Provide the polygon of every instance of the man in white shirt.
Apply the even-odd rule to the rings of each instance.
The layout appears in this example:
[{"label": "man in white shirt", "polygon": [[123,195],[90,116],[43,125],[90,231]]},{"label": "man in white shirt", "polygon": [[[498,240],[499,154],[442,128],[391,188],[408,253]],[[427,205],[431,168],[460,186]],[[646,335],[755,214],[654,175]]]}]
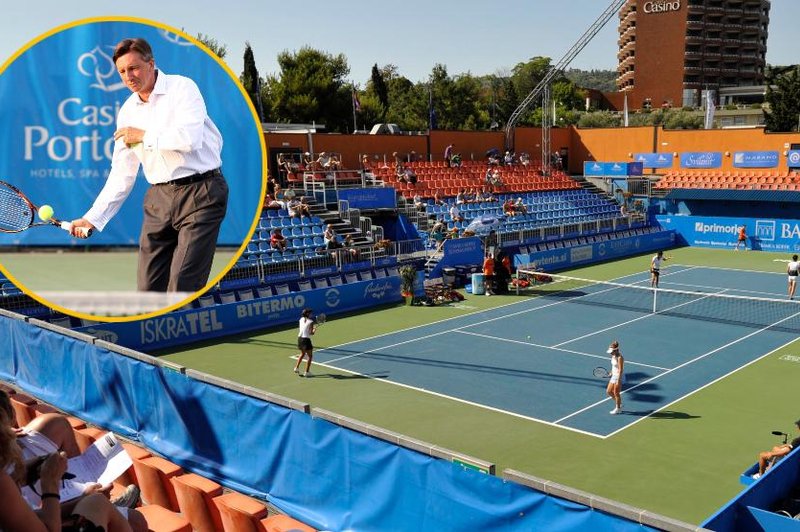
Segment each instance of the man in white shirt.
[{"label": "man in white shirt", "polygon": [[208,281],[220,227],[227,208],[228,188],[220,169],[222,142],[221,134],[208,116],[203,98],[196,84],[186,77],[166,74],[156,69],[151,47],[144,39],[123,39],[116,47],[113,59],[121,78],[133,93],[119,110],[110,174],[106,183],[92,206],[82,218],[73,221],[73,236],[81,236],[77,229],[83,227],[101,231],[118,211],[132,189],[140,164],[150,185],[144,200],[144,219],[140,235],[137,286],[140,291],[171,291],[192,292],[202,289]]}]

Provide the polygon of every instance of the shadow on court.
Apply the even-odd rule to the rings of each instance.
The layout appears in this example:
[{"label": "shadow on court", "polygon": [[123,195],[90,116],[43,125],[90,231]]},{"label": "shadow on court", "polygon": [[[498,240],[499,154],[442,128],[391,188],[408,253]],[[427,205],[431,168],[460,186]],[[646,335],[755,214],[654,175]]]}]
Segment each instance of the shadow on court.
[{"label": "shadow on court", "polygon": [[665,410],[656,412],[649,410],[635,411],[623,409],[622,414],[634,416],[648,416],[653,419],[672,420],[679,420],[698,419],[702,417],[687,413],[669,410]]},{"label": "shadow on court", "polygon": [[324,374],[316,373],[310,378],[329,378],[335,380],[379,379],[385,379],[389,377],[389,372],[371,372],[373,373],[355,374],[342,374],[328,373]]}]

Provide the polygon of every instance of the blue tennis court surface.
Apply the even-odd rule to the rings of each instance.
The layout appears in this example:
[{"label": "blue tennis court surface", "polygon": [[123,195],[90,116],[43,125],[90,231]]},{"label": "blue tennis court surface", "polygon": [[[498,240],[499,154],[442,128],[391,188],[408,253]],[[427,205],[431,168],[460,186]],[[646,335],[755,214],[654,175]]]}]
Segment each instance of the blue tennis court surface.
[{"label": "blue tennis court surface", "polygon": [[[570,288],[490,310],[317,351],[314,363],[379,379],[507,413],[605,438],[650,415],[676,415],[667,408],[671,403],[794,340],[800,327],[800,302],[764,302],[749,298],[785,299],[786,275],[719,268],[673,265],[662,272],[657,312],[652,311],[653,292],[598,284]],[[606,381],[591,374],[596,366],[610,367],[606,348],[613,339],[619,340],[627,377],[623,390],[623,414],[610,415],[613,404],[605,394]],[[614,282],[649,287],[649,274],[643,273],[616,279]],[[720,302],[710,293],[749,297]],[[675,300],[669,290],[692,291]]]}]

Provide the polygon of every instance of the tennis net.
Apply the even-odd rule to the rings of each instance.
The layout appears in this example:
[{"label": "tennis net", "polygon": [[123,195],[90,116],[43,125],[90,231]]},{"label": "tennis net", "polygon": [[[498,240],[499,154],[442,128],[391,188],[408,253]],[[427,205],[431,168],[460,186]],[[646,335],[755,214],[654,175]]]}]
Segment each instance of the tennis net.
[{"label": "tennis net", "polygon": [[800,302],[791,300],[753,297],[707,291],[685,291],[604,281],[600,281],[520,269],[518,273],[518,279],[530,282],[529,290],[549,298],[567,300],[572,303],[607,308],[614,308],[648,314],[655,314],[722,323],[759,329],[766,328],[773,330],[800,334]]}]

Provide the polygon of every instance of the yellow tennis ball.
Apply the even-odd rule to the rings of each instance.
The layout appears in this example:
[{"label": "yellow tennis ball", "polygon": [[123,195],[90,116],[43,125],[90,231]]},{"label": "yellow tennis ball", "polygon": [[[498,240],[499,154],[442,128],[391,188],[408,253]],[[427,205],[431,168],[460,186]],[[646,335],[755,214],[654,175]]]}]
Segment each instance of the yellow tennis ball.
[{"label": "yellow tennis ball", "polygon": [[53,208],[49,205],[42,205],[38,210],[38,214],[39,218],[43,221],[47,221],[51,219],[54,213]]}]

